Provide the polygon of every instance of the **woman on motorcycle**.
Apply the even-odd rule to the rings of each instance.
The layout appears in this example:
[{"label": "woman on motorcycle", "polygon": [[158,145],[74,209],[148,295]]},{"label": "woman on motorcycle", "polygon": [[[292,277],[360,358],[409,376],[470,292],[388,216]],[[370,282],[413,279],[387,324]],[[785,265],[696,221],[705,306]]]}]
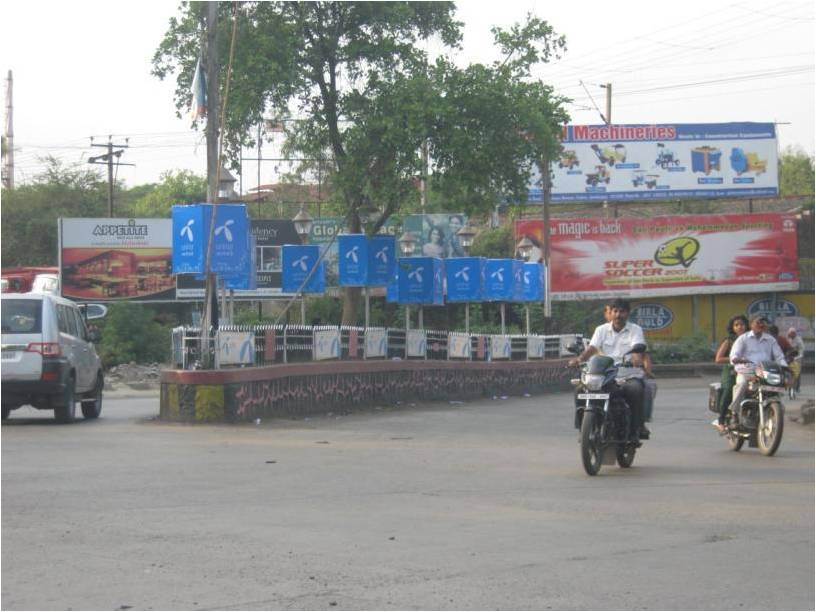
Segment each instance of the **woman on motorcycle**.
[{"label": "woman on motorcycle", "polygon": [[736,383],[736,373],[730,362],[730,352],[735,340],[748,330],[748,318],[743,315],[735,315],[728,321],[727,330],[727,336],[720,345],[715,357],[715,363],[724,365],[721,375],[721,393],[718,404],[719,416],[716,427],[722,432],[726,429],[725,418],[728,407],[732,400],[733,388]]}]

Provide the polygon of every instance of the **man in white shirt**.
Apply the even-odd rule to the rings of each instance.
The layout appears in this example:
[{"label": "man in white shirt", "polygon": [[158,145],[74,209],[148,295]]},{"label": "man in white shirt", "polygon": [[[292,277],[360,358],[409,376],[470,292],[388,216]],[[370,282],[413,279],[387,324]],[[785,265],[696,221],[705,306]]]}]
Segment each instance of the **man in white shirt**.
[{"label": "man in white shirt", "polygon": [[[609,306],[610,321],[596,328],[589,345],[578,357],[570,360],[569,365],[574,367],[587,360],[594,355],[599,353],[613,358],[617,363],[637,344],[646,344],[642,328],[636,324],[628,322],[630,304],[627,300],[616,299]],[[650,433],[643,423],[644,384],[643,379],[643,359],[641,354],[631,354],[633,368],[621,368],[618,374],[622,376],[630,376],[622,386],[623,394],[632,411],[633,432],[639,432],[640,439],[648,439]]]},{"label": "man in white shirt", "polygon": [[777,339],[766,333],[768,323],[767,319],[758,315],[752,317],[750,321],[750,330],[737,338],[730,351],[730,361],[737,373],[736,383],[733,394],[733,400],[730,407],[733,417],[733,424],[737,425],[739,421],[739,407],[747,392],[748,382],[754,371],[756,365],[765,361],[774,361],[783,366],[788,366]]}]

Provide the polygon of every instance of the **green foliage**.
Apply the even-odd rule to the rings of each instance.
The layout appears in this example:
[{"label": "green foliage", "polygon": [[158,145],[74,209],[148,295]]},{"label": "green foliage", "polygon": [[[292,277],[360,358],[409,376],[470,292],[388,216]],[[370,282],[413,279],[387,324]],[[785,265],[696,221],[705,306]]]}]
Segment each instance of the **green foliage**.
[{"label": "green foliage", "polygon": [[499,228],[487,230],[483,231],[477,235],[470,251],[473,256],[489,258],[504,258],[513,257],[515,249],[514,234],[512,225],[506,225]]},{"label": "green foliage", "polygon": [[176,204],[189,204],[206,201],[206,194],[207,190],[206,179],[186,170],[163,172],[160,184],[155,185],[134,203],[134,210],[135,216],[146,217],[169,218],[171,213],[171,207]]},{"label": "green foliage", "polygon": [[807,154],[802,149],[788,146],[782,151],[779,160],[779,172],[780,192],[781,196],[806,195],[813,195],[816,176],[814,169],[814,157]]},{"label": "green foliage", "polygon": [[101,323],[102,338],[99,349],[103,364],[107,367],[133,361],[138,363],[157,362],[165,362],[170,356],[170,326],[163,325],[155,320],[155,314],[149,306],[133,303],[111,304],[107,316]]},{"label": "green foliage", "polygon": [[712,362],[716,351],[711,346],[711,338],[704,332],[698,331],[693,334],[685,337],[678,341],[665,344],[657,344],[649,349],[655,363],[666,364],[690,362]]}]

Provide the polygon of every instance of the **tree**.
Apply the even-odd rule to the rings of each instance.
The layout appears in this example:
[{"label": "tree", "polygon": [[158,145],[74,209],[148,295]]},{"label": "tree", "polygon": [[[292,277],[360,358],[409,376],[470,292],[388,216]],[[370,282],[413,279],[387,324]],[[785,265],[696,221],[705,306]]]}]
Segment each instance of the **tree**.
[{"label": "tree", "polygon": [[814,181],[816,181],[816,175],[814,171],[814,157],[806,154],[801,148],[788,146],[781,153],[779,160],[779,172],[780,194],[784,196],[814,195]]},{"label": "tree", "polygon": [[188,204],[204,202],[206,198],[207,186],[206,179],[186,170],[167,171],[161,175],[161,182],[134,202],[134,215],[142,217],[151,217],[170,218],[172,206],[176,204]]},{"label": "tree", "polygon": [[[433,185],[452,205],[474,211],[492,206],[500,200],[525,198],[532,165],[552,157],[559,147],[557,135],[567,116],[552,89],[531,78],[531,68],[560,52],[566,44],[545,21],[533,19],[508,31],[494,29],[495,39],[505,58],[489,66],[475,65],[462,69],[445,56],[430,64],[417,42],[435,36],[452,51],[459,46],[461,24],[453,20],[454,4],[446,2],[283,2],[275,3],[249,3],[236,12],[238,33],[224,136],[228,155],[234,159],[241,145],[251,145],[253,129],[270,113],[286,117],[291,109],[303,118],[286,123],[286,151],[308,159],[327,159],[331,165],[331,181],[351,233],[363,230],[362,218],[374,217],[364,230],[372,234],[398,209],[417,200],[416,179],[422,171],[421,147],[427,143],[432,161]],[[161,78],[176,73],[176,105],[179,110],[188,107],[191,81],[202,34],[202,4],[189,3],[171,24],[153,59],[154,73]],[[343,322],[355,322],[358,314],[359,289],[345,291]],[[223,36],[227,36],[229,11],[237,6],[221,3]],[[313,162],[305,162],[301,169],[308,172]]]}]

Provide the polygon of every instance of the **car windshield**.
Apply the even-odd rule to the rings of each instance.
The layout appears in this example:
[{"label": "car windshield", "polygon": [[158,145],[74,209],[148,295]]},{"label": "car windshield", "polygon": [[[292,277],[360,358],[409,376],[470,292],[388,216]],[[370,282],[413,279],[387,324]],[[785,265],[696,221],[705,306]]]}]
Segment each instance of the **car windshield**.
[{"label": "car windshield", "polygon": [[15,299],[4,299],[1,304],[2,312],[2,333],[23,333],[27,334],[36,333],[41,333],[42,313],[42,307],[43,301],[39,300]]}]

